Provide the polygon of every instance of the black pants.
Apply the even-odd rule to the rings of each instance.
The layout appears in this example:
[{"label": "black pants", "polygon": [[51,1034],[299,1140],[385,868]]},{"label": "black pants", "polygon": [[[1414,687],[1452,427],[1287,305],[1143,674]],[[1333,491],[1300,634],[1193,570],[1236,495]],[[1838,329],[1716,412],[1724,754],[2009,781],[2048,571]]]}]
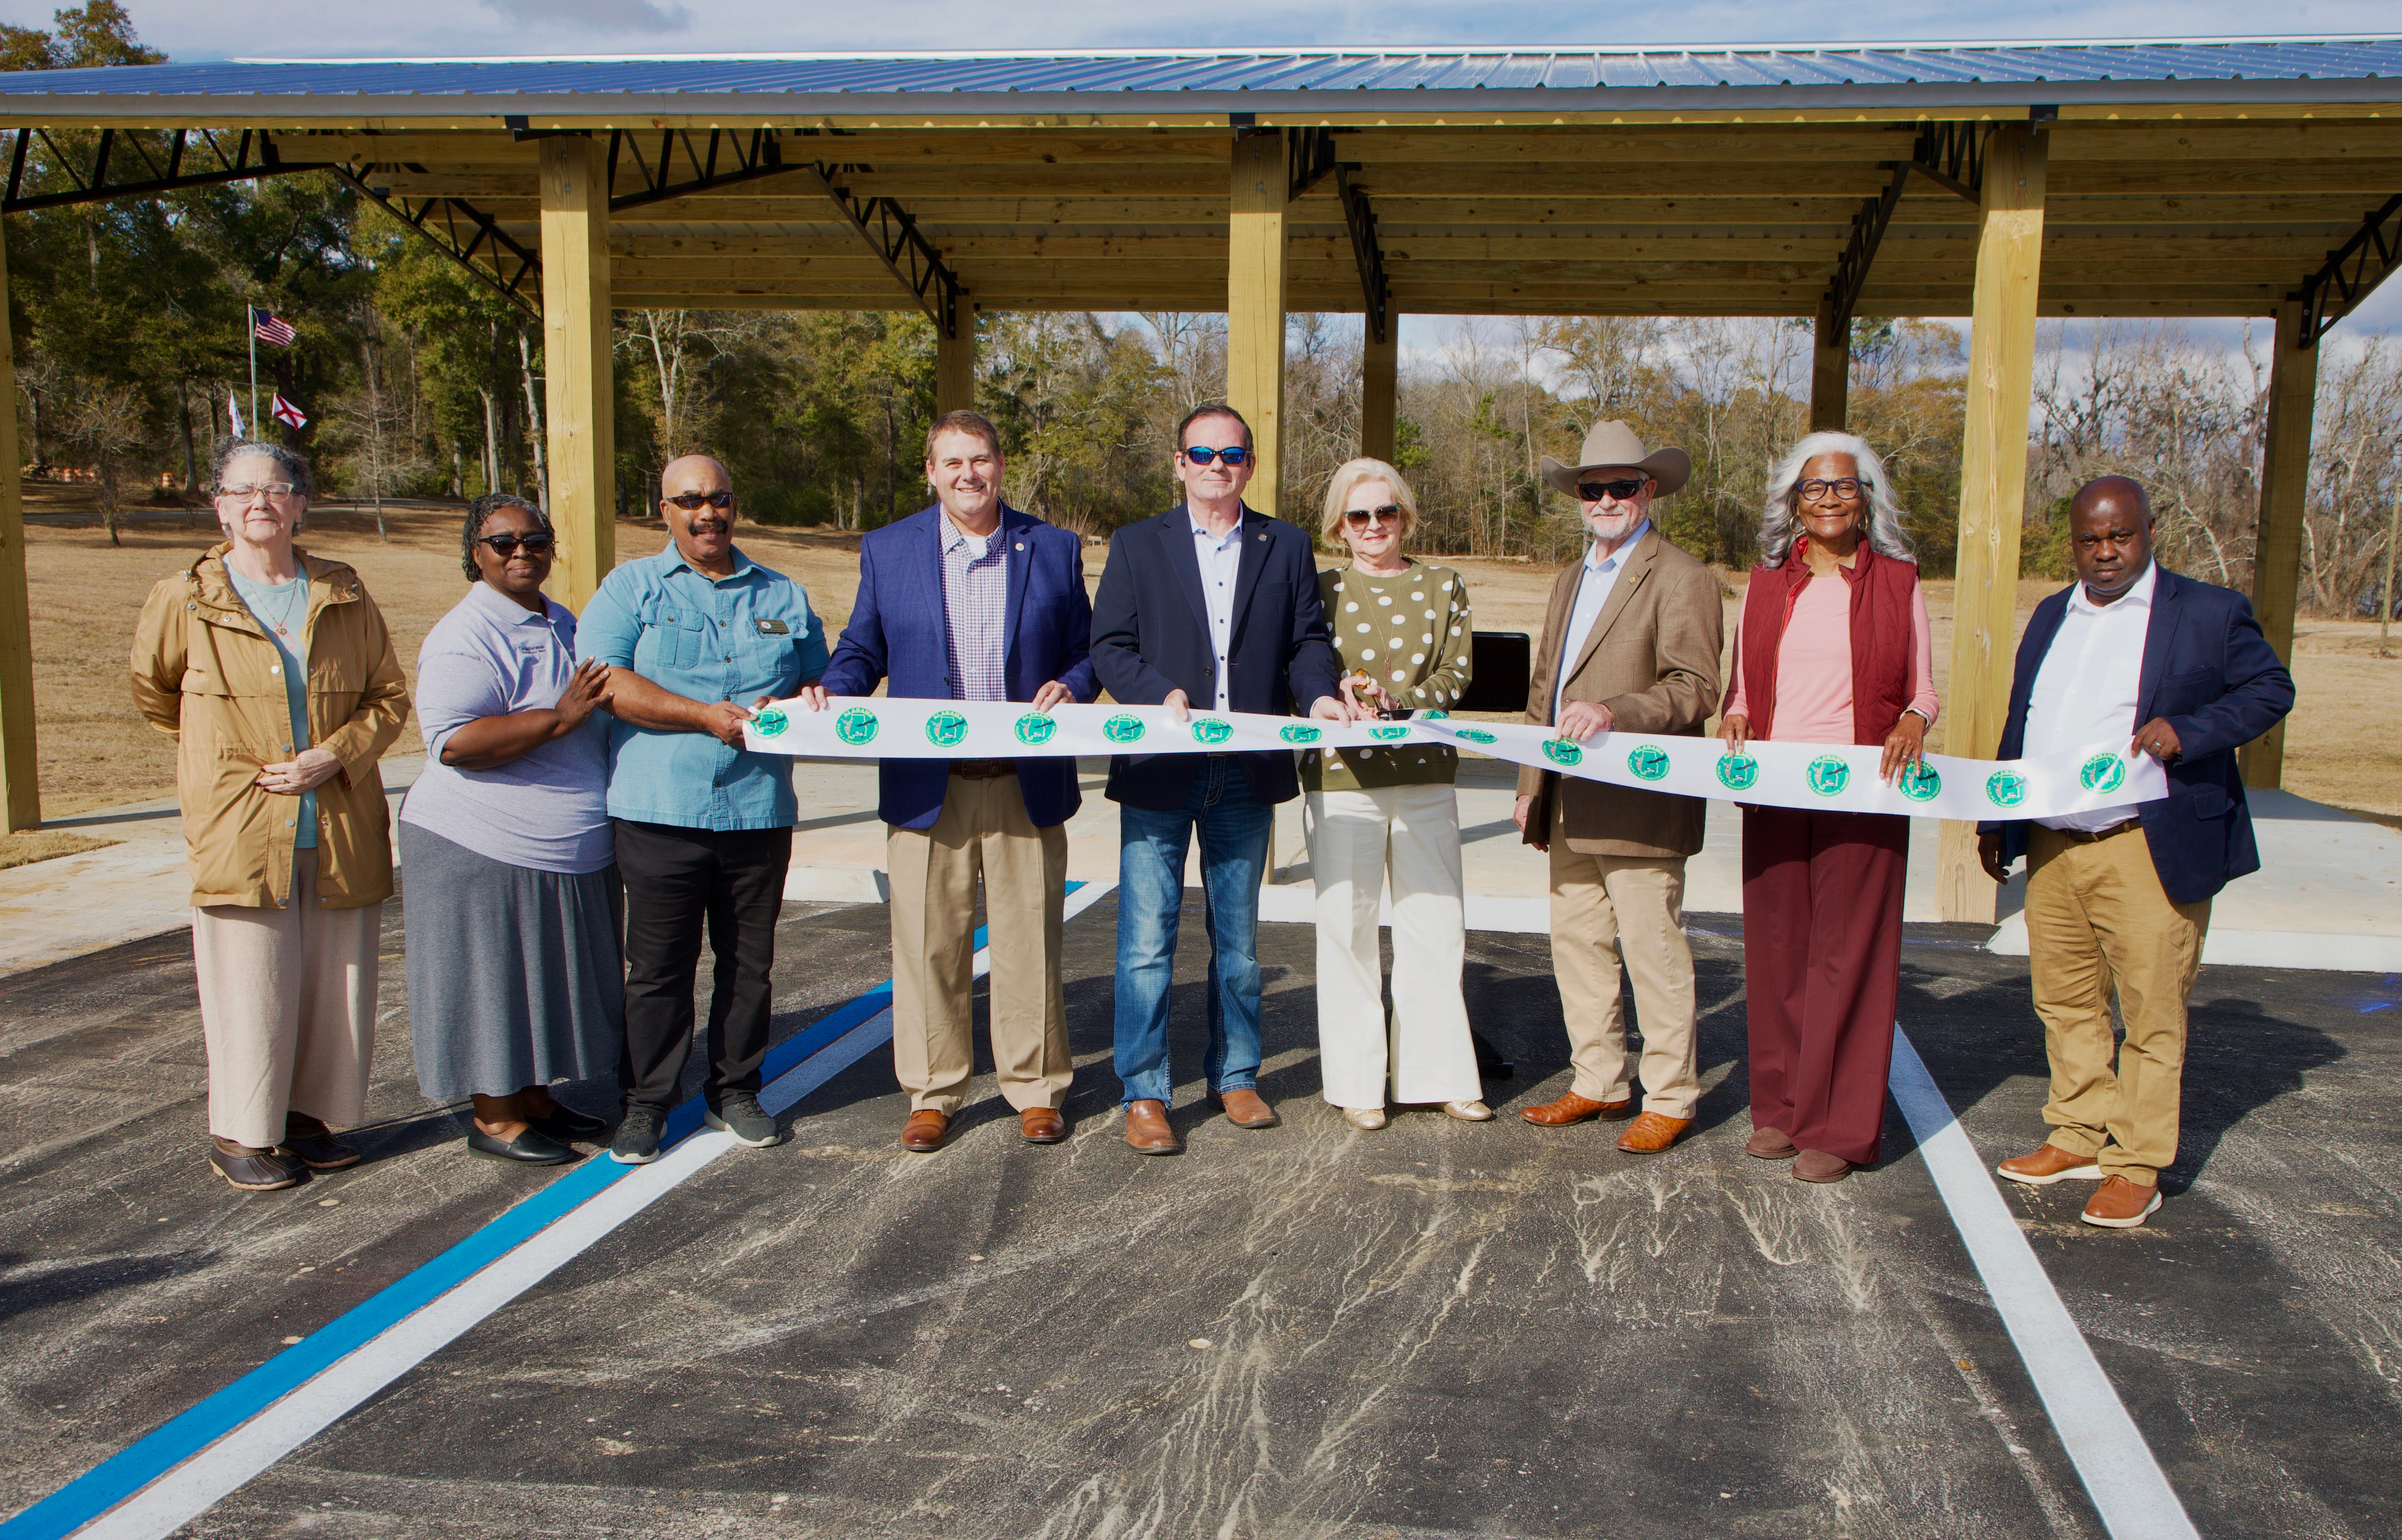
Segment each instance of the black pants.
[{"label": "black pants", "polygon": [[715,960],[709,1024],[709,1072],[705,1093],[712,1100],[722,1092],[756,1092],[769,1039],[774,939],[792,848],[791,830],[719,832],[615,819],[616,860],[627,888],[625,1049],[618,1074],[627,1105],[666,1109],[674,1105],[694,1035],[696,976],[704,918]]}]

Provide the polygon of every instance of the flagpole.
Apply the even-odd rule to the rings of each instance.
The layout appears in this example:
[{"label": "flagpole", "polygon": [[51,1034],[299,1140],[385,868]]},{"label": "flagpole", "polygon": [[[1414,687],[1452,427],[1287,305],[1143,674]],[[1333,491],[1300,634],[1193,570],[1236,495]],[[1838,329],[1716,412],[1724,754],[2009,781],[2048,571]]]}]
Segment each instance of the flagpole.
[{"label": "flagpole", "polygon": [[258,420],[256,396],[256,327],[254,309],[245,303],[245,324],[249,339],[250,378],[251,433],[256,434]]}]

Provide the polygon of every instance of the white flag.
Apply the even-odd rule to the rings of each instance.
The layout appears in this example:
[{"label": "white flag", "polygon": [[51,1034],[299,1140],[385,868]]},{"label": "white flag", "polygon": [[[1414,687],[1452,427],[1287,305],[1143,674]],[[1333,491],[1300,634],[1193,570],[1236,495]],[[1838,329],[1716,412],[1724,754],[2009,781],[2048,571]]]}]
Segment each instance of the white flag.
[{"label": "white flag", "polygon": [[235,438],[240,439],[247,436],[245,427],[239,405],[238,392],[228,390],[228,406],[232,433]]}]

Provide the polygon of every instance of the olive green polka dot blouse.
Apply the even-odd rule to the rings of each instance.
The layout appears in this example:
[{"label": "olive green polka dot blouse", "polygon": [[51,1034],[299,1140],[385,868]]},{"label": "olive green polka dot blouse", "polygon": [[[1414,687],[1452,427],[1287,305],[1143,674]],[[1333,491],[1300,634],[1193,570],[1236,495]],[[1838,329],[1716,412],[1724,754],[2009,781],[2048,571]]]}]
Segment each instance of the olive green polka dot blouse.
[{"label": "olive green polka dot blouse", "polygon": [[[1466,691],[1470,678],[1471,611],[1464,582],[1455,571],[1412,560],[1400,574],[1372,575],[1346,567],[1319,572],[1318,582],[1338,659],[1345,673],[1364,670],[1407,708],[1450,708]],[[1304,790],[1355,790],[1413,784],[1449,784],[1456,778],[1457,752],[1447,746],[1407,744],[1397,747],[1305,751],[1299,755]]]}]

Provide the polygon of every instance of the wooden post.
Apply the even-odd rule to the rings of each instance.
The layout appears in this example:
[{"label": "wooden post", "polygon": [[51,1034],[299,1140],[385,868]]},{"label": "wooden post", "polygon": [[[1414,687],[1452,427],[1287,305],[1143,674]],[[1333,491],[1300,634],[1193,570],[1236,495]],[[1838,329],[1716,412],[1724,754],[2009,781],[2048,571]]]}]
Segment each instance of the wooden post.
[{"label": "wooden post", "polygon": [[1284,135],[1280,129],[1244,132],[1234,142],[1232,161],[1225,399],[1251,425],[1257,469],[1244,498],[1249,507],[1277,516],[1280,488],[1280,440],[1287,281],[1286,227],[1290,183]]},{"label": "wooden post", "polygon": [[1371,325],[1363,338],[1360,454],[1392,464],[1397,447],[1398,317],[1388,315],[1385,322],[1385,337],[1379,342]]},{"label": "wooden post", "polygon": [[[2300,557],[2309,478],[2318,348],[2303,344],[2301,304],[2291,299],[2279,305],[2270,388],[2251,595],[2256,618],[2279,658],[2290,667],[2297,610]],[[2281,788],[2285,722],[2239,751],[2239,770],[2247,786],[2263,789]]]},{"label": "wooden post", "polygon": [[[1949,699],[1943,703],[1946,751],[1955,756],[1989,758],[1998,747],[2011,681],[2045,196],[2047,140],[2031,126],[2006,126],[1994,131],[1987,142],[1973,293]],[[1940,828],[1937,877],[1940,912],[1943,920],[1993,923],[1998,890],[1978,864],[1974,823],[1945,821]]]},{"label": "wooden post", "polygon": [[0,820],[7,832],[35,829],[40,823],[32,650],[17,421],[17,395],[7,308],[5,244],[0,244]]},{"label": "wooden post", "polygon": [[957,337],[936,336],[935,409],[937,417],[955,410],[973,410],[976,398],[976,312],[973,305],[963,297],[958,302]]},{"label": "wooden post", "polygon": [[1810,432],[1843,431],[1846,424],[1848,380],[1850,363],[1849,323],[1836,320],[1831,300],[1821,298],[1818,307],[1815,337],[1809,425]]},{"label": "wooden post", "polygon": [[614,405],[608,177],[604,141],[563,135],[540,141],[540,193],[550,515],[559,537],[558,580],[562,602],[578,612],[614,566]]}]

